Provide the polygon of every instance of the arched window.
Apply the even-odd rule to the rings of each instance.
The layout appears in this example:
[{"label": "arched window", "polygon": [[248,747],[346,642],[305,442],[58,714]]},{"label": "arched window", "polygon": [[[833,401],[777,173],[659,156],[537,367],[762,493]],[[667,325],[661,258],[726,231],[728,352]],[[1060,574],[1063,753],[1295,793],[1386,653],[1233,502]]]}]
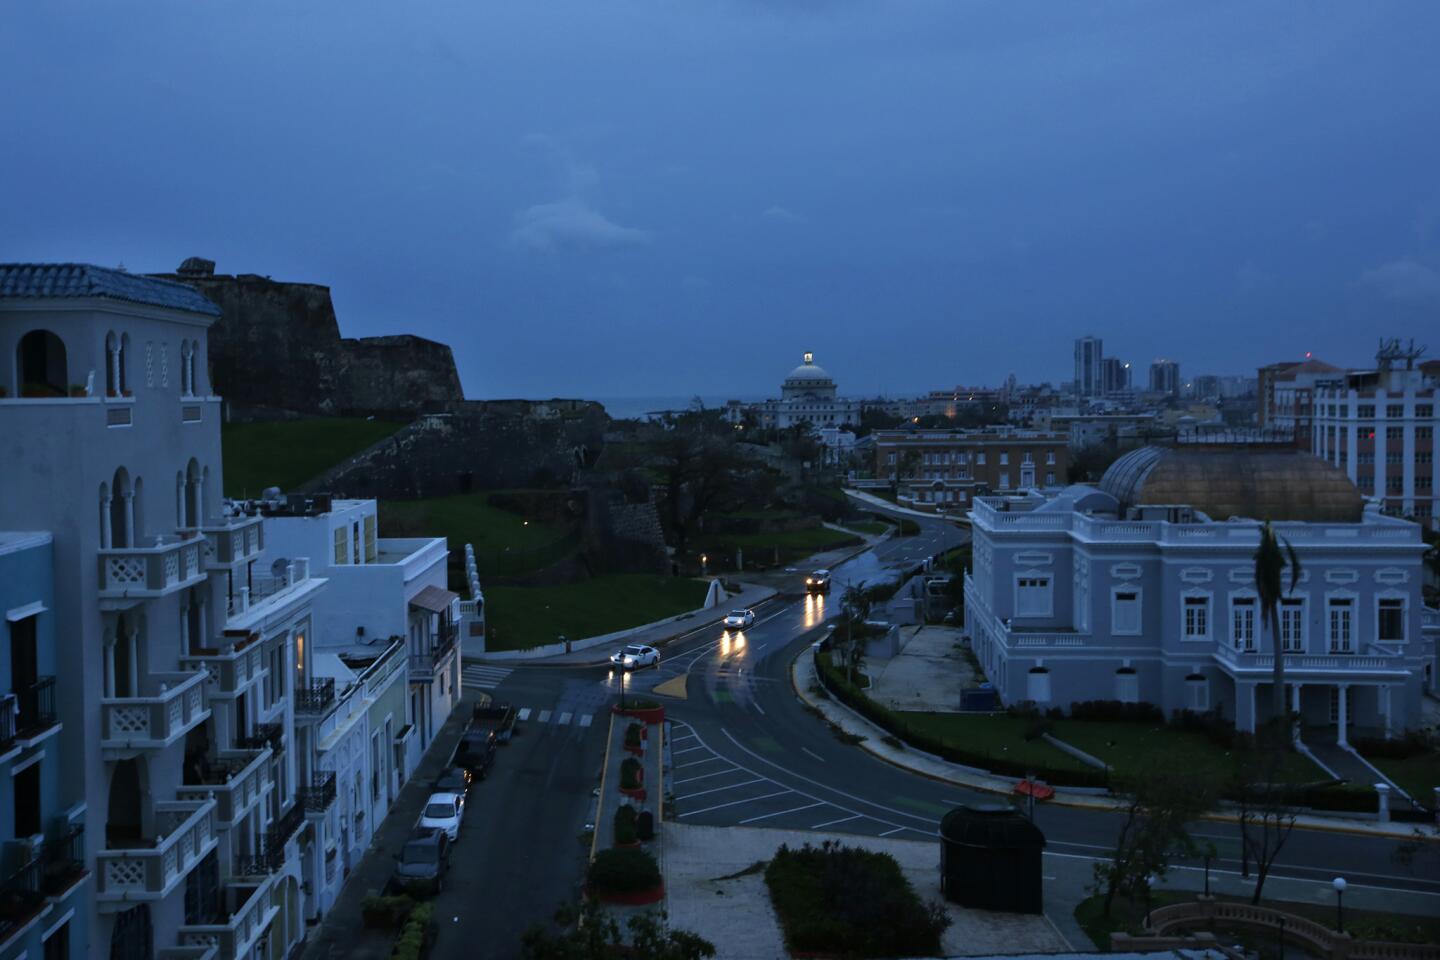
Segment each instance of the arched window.
[{"label": "arched window", "polygon": [[128,333],[121,335],[117,357],[117,365],[119,389],[122,395],[127,395],[131,392],[129,384],[128,371],[128,359],[130,351],[130,340]]},{"label": "arched window", "polygon": [[191,341],[182,341],[181,354],[181,384],[182,396],[191,396],[193,392],[193,383],[191,379]]},{"label": "arched window", "polygon": [[69,382],[65,346],[58,336],[48,330],[34,330],[22,337],[17,348],[17,371],[19,375],[20,397],[57,397],[67,395]]},{"label": "arched window", "polygon": [[101,549],[110,548],[111,500],[109,486],[102,482],[99,489],[99,522],[101,545]]},{"label": "arched window", "polygon": [[112,480],[108,514],[109,526],[109,545],[116,548],[130,547],[134,545],[134,529],[133,494],[128,473],[123,466],[116,470]]},{"label": "arched window", "polygon": [[202,509],[202,474],[197,461],[193,457],[187,465],[185,479],[184,518],[183,527],[198,527],[201,521]]},{"label": "arched window", "polygon": [[119,395],[120,388],[119,359],[120,343],[115,333],[112,331],[107,334],[105,342],[105,385],[107,397],[114,397]]},{"label": "arched window", "polygon": [[191,341],[187,364],[191,396],[201,394],[201,388],[198,382],[198,359],[200,352],[200,345],[197,339],[196,341]]}]

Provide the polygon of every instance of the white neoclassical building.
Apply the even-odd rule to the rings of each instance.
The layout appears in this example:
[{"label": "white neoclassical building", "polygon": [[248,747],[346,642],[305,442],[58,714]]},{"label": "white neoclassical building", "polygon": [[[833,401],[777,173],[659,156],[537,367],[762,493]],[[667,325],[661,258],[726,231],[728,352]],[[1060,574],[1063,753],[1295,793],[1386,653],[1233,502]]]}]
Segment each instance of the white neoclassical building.
[{"label": "white neoclassical building", "polygon": [[803,354],[803,362],[789,373],[782,385],[780,398],[750,404],[730,400],[724,409],[727,420],[738,424],[750,415],[763,427],[785,429],[799,425],[808,425],[816,429],[859,425],[863,401],[837,397],[837,384],[826,370],[815,363],[813,353],[808,351]]}]

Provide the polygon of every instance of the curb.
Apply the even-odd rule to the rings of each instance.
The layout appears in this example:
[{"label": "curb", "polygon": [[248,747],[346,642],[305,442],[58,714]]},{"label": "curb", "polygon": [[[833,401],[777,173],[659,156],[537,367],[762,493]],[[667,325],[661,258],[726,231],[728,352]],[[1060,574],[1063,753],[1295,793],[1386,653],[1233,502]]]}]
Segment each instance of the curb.
[{"label": "curb", "polygon": [[[933,781],[1008,797],[1013,795],[1010,790],[1002,790],[983,782],[978,775],[971,778],[959,773],[960,767],[938,758],[935,762],[946,763],[957,769],[957,774],[949,776],[916,767],[872,748],[871,731],[877,731],[882,735],[893,735],[857,716],[842,704],[836,704],[847,714],[857,719],[866,726],[866,738],[858,746],[872,756],[897,768]],[[1389,824],[1393,827],[1403,826],[1410,828],[1403,832],[1378,828],[1362,822],[1309,814],[1298,817],[1295,826],[1308,830],[1400,840],[1412,839],[1415,831],[1425,831],[1425,824]],[[1123,802],[1112,798],[1095,798],[1089,802],[1079,802],[1079,796],[1063,794],[1058,788],[1055,797],[1044,802],[1051,805],[1101,812],[1113,812],[1125,809]],[[808,644],[797,653],[791,664],[790,673],[792,688],[802,703],[820,712],[833,722],[824,706],[802,689],[799,680],[800,658],[812,651]],[[1234,824],[1240,822],[1237,816],[1220,811],[1212,811],[1199,817],[1203,821]],[[1430,827],[1431,841],[1440,840],[1440,832]],[[988,774],[985,779],[999,779],[996,775]],[[917,750],[918,755],[932,756]]]}]

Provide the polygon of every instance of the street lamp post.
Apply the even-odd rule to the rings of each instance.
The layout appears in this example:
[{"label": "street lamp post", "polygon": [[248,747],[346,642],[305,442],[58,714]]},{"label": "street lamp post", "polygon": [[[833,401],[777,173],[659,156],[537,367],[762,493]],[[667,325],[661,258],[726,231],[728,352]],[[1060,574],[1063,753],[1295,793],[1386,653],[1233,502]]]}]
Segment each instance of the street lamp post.
[{"label": "street lamp post", "polygon": [[701,553],[700,559],[702,566],[702,576],[708,575],[708,555]]},{"label": "street lamp post", "polygon": [[1343,894],[1347,886],[1346,880],[1342,877],[1337,877],[1332,881],[1332,885],[1336,893],[1337,911],[1337,932],[1344,933],[1343,918]]}]

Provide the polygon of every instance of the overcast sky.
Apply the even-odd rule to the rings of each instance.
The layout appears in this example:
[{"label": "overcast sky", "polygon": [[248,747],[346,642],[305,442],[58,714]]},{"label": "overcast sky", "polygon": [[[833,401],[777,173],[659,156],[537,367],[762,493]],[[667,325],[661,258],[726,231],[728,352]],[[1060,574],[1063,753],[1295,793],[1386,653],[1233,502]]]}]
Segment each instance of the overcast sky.
[{"label": "overcast sky", "polygon": [[353,0],[43,2],[0,8],[0,260],[120,262],[133,271],[171,270],[188,254],[216,259],[219,269],[330,285],[346,336],[410,332],[451,343],[469,397],[767,394],[809,348],[850,394],[903,393],[966,384],[1070,378],[1073,337],[1100,334],[1108,353],[1143,364],[1165,354],[1187,374],[1240,372],[1311,350],[1334,363],[1366,363],[1381,332],[1440,342],[1440,2],[973,2],[961,0],[745,0],[366,3]]}]

